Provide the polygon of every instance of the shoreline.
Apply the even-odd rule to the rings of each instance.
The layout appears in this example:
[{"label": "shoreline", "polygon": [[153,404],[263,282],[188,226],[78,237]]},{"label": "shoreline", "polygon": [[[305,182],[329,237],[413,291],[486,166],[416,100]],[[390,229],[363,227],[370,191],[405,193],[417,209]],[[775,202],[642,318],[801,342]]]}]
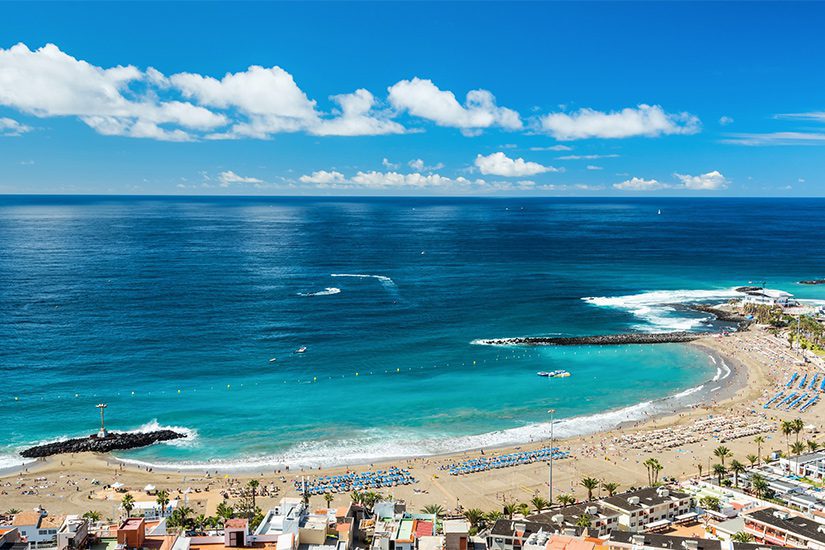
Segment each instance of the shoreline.
[{"label": "shoreline", "polygon": [[[701,350],[709,356],[715,365],[726,364],[730,367],[729,375],[722,380],[707,379],[697,385],[670,395],[617,408],[585,415],[554,420],[554,429],[557,433],[553,444],[562,444],[568,440],[606,433],[616,430],[635,429],[648,422],[654,422],[689,411],[708,402],[729,399],[748,384],[747,375],[744,368],[736,359],[722,355],[715,347],[704,342],[716,336],[701,335],[696,339],[682,344]],[[126,467],[163,473],[213,474],[242,473],[247,475],[269,473],[276,471],[322,471],[371,466],[378,467],[396,462],[422,459],[441,460],[479,451],[502,453],[526,446],[533,447],[549,442],[549,422],[467,436],[473,437],[504,432],[510,430],[522,430],[547,431],[546,437],[533,437],[490,445],[468,447],[444,452],[415,455],[386,456],[376,460],[350,460],[331,465],[308,464],[300,465],[288,465],[284,463],[268,462],[266,456],[259,459],[252,458],[247,466],[242,459],[210,463],[160,463],[120,457],[112,453],[85,453]],[[24,471],[35,471],[40,465],[59,460],[62,455],[55,455],[51,457],[38,458],[22,464],[0,469],[0,478]],[[562,427],[568,423],[600,419],[614,415],[627,416],[595,427],[565,434]]]}]

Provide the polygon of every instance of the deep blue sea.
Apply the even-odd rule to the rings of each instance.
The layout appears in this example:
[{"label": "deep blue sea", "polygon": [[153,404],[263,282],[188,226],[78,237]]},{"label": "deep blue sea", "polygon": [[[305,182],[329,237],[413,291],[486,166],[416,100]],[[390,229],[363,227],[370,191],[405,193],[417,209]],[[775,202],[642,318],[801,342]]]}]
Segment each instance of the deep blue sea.
[{"label": "deep blue sea", "polygon": [[[15,449],[46,440],[92,433],[98,427],[97,403],[108,402],[107,423],[111,429],[130,430],[173,425],[190,431],[188,440],[120,454],[125,459],[202,468],[202,463],[261,466],[360,462],[527,441],[546,434],[548,408],[557,408],[561,434],[590,430],[641,414],[651,401],[684,392],[709,379],[716,372],[707,355],[682,345],[524,349],[473,345],[475,339],[527,335],[578,335],[628,331],[709,330],[704,318],[671,306],[687,301],[726,300],[736,286],[758,281],[806,299],[825,299],[825,288],[797,285],[799,279],[825,276],[825,199],[699,199],[209,198],[0,196],[0,374],[5,385],[0,398],[0,464],[8,464]],[[567,379],[540,379],[535,372],[563,368],[572,372]]]}]

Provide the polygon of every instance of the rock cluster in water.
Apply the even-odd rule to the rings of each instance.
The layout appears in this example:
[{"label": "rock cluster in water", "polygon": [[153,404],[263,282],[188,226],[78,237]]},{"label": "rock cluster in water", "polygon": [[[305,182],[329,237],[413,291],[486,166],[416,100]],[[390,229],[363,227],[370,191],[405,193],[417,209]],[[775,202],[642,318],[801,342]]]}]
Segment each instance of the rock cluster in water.
[{"label": "rock cluster in water", "polygon": [[130,449],[142,447],[165,441],[173,440],[186,437],[186,435],[172,430],[159,430],[148,432],[110,432],[107,437],[102,438],[95,435],[83,438],[77,438],[40,445],[25,450],[20,453],[25,458],[40,458],[65,453],[92,452],[105,452]]},{"label": "rock cluster in water", "polygon": [[670,332],[668,333],[633,333],[568,337],[519,337],[481,340],[477,343],[492,345],[522,345],[543,346],[548,345],[565,346],[588,345],[615,345],[638,344],[681,343],[690,342],[705,336],[701,333],[685,332]]},{"label": "rock cluster in water", "polygon": [[821,285],[825,284],[825,279],[813,279],[809,280],[805,280],[799,281],[799,284],[810,285]]}]

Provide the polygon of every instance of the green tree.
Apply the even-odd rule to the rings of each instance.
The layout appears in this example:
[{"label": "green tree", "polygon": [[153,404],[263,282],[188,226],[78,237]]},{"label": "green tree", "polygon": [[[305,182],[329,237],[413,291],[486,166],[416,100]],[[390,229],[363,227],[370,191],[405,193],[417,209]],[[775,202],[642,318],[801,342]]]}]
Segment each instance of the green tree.
[{"label": "green tree", "polygon": [[746,470],[745,466],[739,461],[734,459],[731,463],[730,468],[734,475],[734,485],[738,488],[738,475]]},{"label": "green tree", "polygon": [[731,452],[727,447],[723,446],[718,446],[714,451],[714,455],[719,458],[723,467],[725,464],[725,458],[732,456]]},{"label": "green tree", "polygon": [[709,496],[705,496],[700,499],[700,504],[704,509],[709,510],[718,511],[720,503],[719,499],[715,497]]},{"label": "green tree", "polygon": [[764,498],[769,488],[768,483],[764,477],[759,474],[753,474],[750,480],[750,484],[751,488],[758,498]]},{"label": "green tree", "polygon": [[650,486],[658,485],[658,477],[663,467],[656,458],[650,458],[643,463],[647,467],[648,481]]},{"label": "green tree", "polygon": [[209,522],[209,518],[207,518],[204,514],[200,514],[193,519],[193,527],[199,532],[204,532]]},{"label": "green tree", "polygon": [[327,508],[329,508],[331,504],[334,499],[334,495],[330,493],[325,493],[324,496],[324,500],[326,504]]},{"label": "green tree", "polygon": [[722,485],[722,479],[727,473],[727,469],[724,465],[720,464],[713,464],[713,473],[717,476],[719,485]]},{"label": "green tree", "polygon": [[760,458],[756,455],[750,454],[746,456],[746,458],[750,463],[751,468],[759,459]]},{"label": "green tree", "polygon": [[791,421],[782,421],[780,427],[782,432],[785,437],[786,441],[786,447],[788,451],[788,456],[790,456],[790,445],[789,436],[794,432],[794,427]]},{"label": "green tree", "polygon": [[580,480],[580,485],[584,487],[587,491],[588,495],[587,500],[591,501],[593,498],[592,494],[594,489],[598,488],[599,484],[599,480],[595,478],[589,477],[585,477]]},{"label": "green tree", "polygon": [[352,503],[357,505],[362,503],[363,499],[362,497],[362,493],[356,490],[355,490],[350,493],[350,496]]},{"label": "green tree", "polygon": [[762,444],[765,443],[765,439],[763,435],[759,435],[754,438],[754,441],[757,445],[757,453],[756,455],[758,458],[762,456],[761,452],[762,448]]},{"label": "green tree", "polygon": [[255,479],[250,479],[247,484],[248,489],[250,490],[251,494],[252,507],[255,508],[256,506],[256,502],[257,490],[259,486],[259,481]]},{"label": "green tree", "polygon": [[531,503],[536,512],[539,513],[544,510],[550,507],[550,502],[540,496],[536,496],[531,499]]},{"label": "green tree", "polygon": [[585,513],[579,516],[576,523],[576,526],[586,528],[590,528],[591,526],[592,518],[589,514]]},{"label": "green tree", "polygon": [[488,524],[492,524],[504,517],[503,513],[497,510],[495,510],[485,514],[485,522]]},{"label": "green tree", "polygon": [[614,495],[620,486],[620,484],[616,482],[605,482],[601,484],[603,489],[608,492],[608,496],[614,496]]},{"label": "green tree", "polygon": [[223,501],[217,505],[216,512],[217,517],[220,521],[221,526],[229,519],[234,518],[234,509]]},{"label": "green tree", "polygon": [[421,509],[421,513],[430,514],[434,515],[438,517],[444,516],[446,514],[446,510],[443,506],[436,504],[429,504]]},{"label": "green tree", "polygon": [[517,508],[517,503],[508,502],[503,505],[503,514],[508,518],[506,519],[512,520],[513,516],[516,512]]},{"label": "green tree", "polygon": [[700,462],[696,464],[696,466],[698,470],[698,478],[700,479],[702,478],[703,468],[703,464]]},{"label": "green tree", "polygon": [[749,543],[753,541],[753,536],[747,532],[741,531],[731,535],[731,540],[735,542],[742,543]]},{"label": "green tree", "polygon": [[471,528],[477,529],[482,526],[485,520],[485,515],[483,511],[477,508],[472,508],[464,511],[464,515],[465,519],[470,523]]},{"label": "green tree", "polygon": [[20,513],[20,510],[15,508],[10,508],[5,512],[5,516],[6,515],[12,516],[17,514]]},{"label": "green tree", "polygon": [[135,504],[134,497],[128,493],[123,496],[121,503],[121,506],[125,512],[127,517],[131,517],[131,512],[134,508]]},{"label": "green tree", "polygon": [[799,442],[799,434],[803,431],[804,427],[804,423],[799,417],[791,421],[791,427],[794,434],[796,438],[796,442]]},{"label": "green tree", "polygon": [[99,511],[91,510],[84,513],[82,517],[87,520],[94,523],[100,521],[102,516]]},{"label": "green tree", "polygon": [[807,439],[806,444],[810,452],[816,452],[819,448],[820,447],[819,443],[814,440],[808,440]]},{"label": "green tree", "polygon": [[560,504],[564,505],[568,505],[575,504],[576,500],[574,496],[570,494],[564,493],[557,495],[556,499]]},{"label": "green tree", "polygon": [[167,507],[170,501],[168,491],[164,490],[161,490],[156,493],[156,502],[161,510],[161,515],[163,518],[166,514]]}]

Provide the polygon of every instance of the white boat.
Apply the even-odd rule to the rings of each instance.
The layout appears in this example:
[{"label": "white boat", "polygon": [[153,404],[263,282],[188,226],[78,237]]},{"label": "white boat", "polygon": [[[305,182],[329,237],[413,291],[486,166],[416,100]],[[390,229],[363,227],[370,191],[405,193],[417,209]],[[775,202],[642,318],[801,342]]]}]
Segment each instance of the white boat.
[{"label": "white boat", "polygon": [[273,363],[277,361],[277,358],[274,357],[269,359],[269,363]]},{"label": "white boat", "polygon": [[659,209],[657,213],[658,215],[662,215],[660,214],[662,213],[660,209]]},{"label": "white boat", "polygon": [[295,353],[302,353],[306,352],[307,348],[306,346],[302,346],[295,350]]},{"label": "white boat", "polygon": [[571,375],[569,371],[563,370],[553,370],[555,371],[547,372],[541,371],[536,373],[539,376],[551,378],[557,378],[568,377]]},{"label": "white boat", "polygon": [[541,372],[537,372],[537,375],[543,377],[548,377],[552,374],[551,373],[543,371],[539,371]]}]

